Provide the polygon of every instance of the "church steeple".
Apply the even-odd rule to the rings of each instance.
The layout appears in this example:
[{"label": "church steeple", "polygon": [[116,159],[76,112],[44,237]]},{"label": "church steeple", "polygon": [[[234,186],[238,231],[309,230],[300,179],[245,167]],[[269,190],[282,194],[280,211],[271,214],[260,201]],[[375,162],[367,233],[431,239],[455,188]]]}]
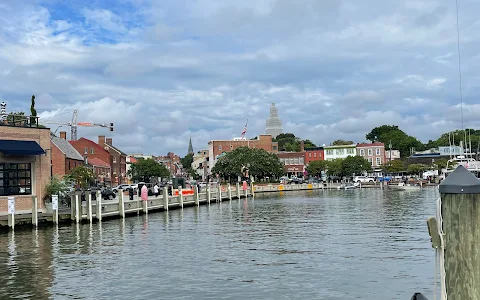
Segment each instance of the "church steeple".
[{"label": "church steeple", "polygon": [[188,149],[188,154],[194,154],[194,150],[193,149],[191,137],[190,137]]}]

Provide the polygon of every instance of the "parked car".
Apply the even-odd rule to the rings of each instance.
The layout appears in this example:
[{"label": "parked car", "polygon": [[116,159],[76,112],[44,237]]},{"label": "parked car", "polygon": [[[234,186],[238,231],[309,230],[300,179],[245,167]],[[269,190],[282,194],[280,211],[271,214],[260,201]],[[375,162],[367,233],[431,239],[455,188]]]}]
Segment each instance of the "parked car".
[{"label": "parked car", "polygon": [[362,176],[356,176],[353,178],[353,182],[359,183],[363,182],[361,183],[370,182],[374,182],[374,179],[370,177]]},{"label": "parked car", "polygon": [[[97,192],[100,190],[101,191],[102,199],[105,200],[114,200],[112,199],[116,198],[116,194],[111,190],[113,189],[96,187],[92,187],[86,190],[91,193],[92,197],[92,200],[96,200],[97,196]],[[82,195],[82,199],[84,196],[85,195]]]},{"label": "parked car", "polygon": [[118,185],[117,187],[112,188],[112,191],[115,193],[117,193],[119,189],[125,190],[131,187],[130,186],[129,184],[120,184],[122,185]]}]

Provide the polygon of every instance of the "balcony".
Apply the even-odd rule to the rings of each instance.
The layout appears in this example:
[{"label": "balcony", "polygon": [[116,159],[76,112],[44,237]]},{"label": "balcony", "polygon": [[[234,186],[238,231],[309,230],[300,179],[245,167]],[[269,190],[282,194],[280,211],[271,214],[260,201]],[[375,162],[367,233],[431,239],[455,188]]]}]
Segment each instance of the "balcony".
[{"label": "balcony", "polygon": [[40,122],[39,121],[39,117],[35,116],[29,116],[10,114],[11,115],[7,115],[7,117],[5,121],[0,120],[0,126],[20,127],[31,128],[48,128],[38,123]]}]

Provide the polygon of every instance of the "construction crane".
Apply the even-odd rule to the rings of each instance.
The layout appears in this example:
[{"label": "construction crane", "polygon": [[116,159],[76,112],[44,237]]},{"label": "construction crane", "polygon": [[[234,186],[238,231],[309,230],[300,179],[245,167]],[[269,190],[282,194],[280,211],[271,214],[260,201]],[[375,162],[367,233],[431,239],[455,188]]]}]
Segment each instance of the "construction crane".
[{"label": "construction crane", "polygon": [[40,122],[46,124],[51,124],[63,126],[70,126],[71,128],[71,140],[76,142],[77,138],[77,128],[78,126],[89,127],[100,127],[109,128],[111,132],[112,130],[113,132],[113,123],[105,124],[96,123],[84,122],[77,122],[78,110],[74,110],[73,113],[72,121],[63,123],[57,122],[42,122],[44,121]]}]

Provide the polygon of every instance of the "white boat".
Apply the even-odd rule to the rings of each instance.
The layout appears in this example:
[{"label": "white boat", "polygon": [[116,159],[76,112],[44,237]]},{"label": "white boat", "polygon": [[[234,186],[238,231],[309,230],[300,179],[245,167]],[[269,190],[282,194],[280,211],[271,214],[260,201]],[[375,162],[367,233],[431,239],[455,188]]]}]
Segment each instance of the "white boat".
[{"label": "white boat", "polygon": [[421,186],[419,185],[406,184],[402,182],[401,182],[397,184],[399,185],[388,185],[389,188],[393,190],[420,190]]},{"label": "white boat", "polygon": [[446,168],[443,170],[441,178],[444,179],[460,165],[464,166],[466,169],[474,174],[478,177],[480,173],[480,162],[475,159],[471,157],[467,157],[463,155],[459,156],[456,156],[455,158],[448,160]]},{"label": "white boat", "polygon": [[358,188],[360,184],[356,182],[354,183],[348,183],[342,184],[336,188],[338,189],[336,190],[347,190],[354,189]]}]

